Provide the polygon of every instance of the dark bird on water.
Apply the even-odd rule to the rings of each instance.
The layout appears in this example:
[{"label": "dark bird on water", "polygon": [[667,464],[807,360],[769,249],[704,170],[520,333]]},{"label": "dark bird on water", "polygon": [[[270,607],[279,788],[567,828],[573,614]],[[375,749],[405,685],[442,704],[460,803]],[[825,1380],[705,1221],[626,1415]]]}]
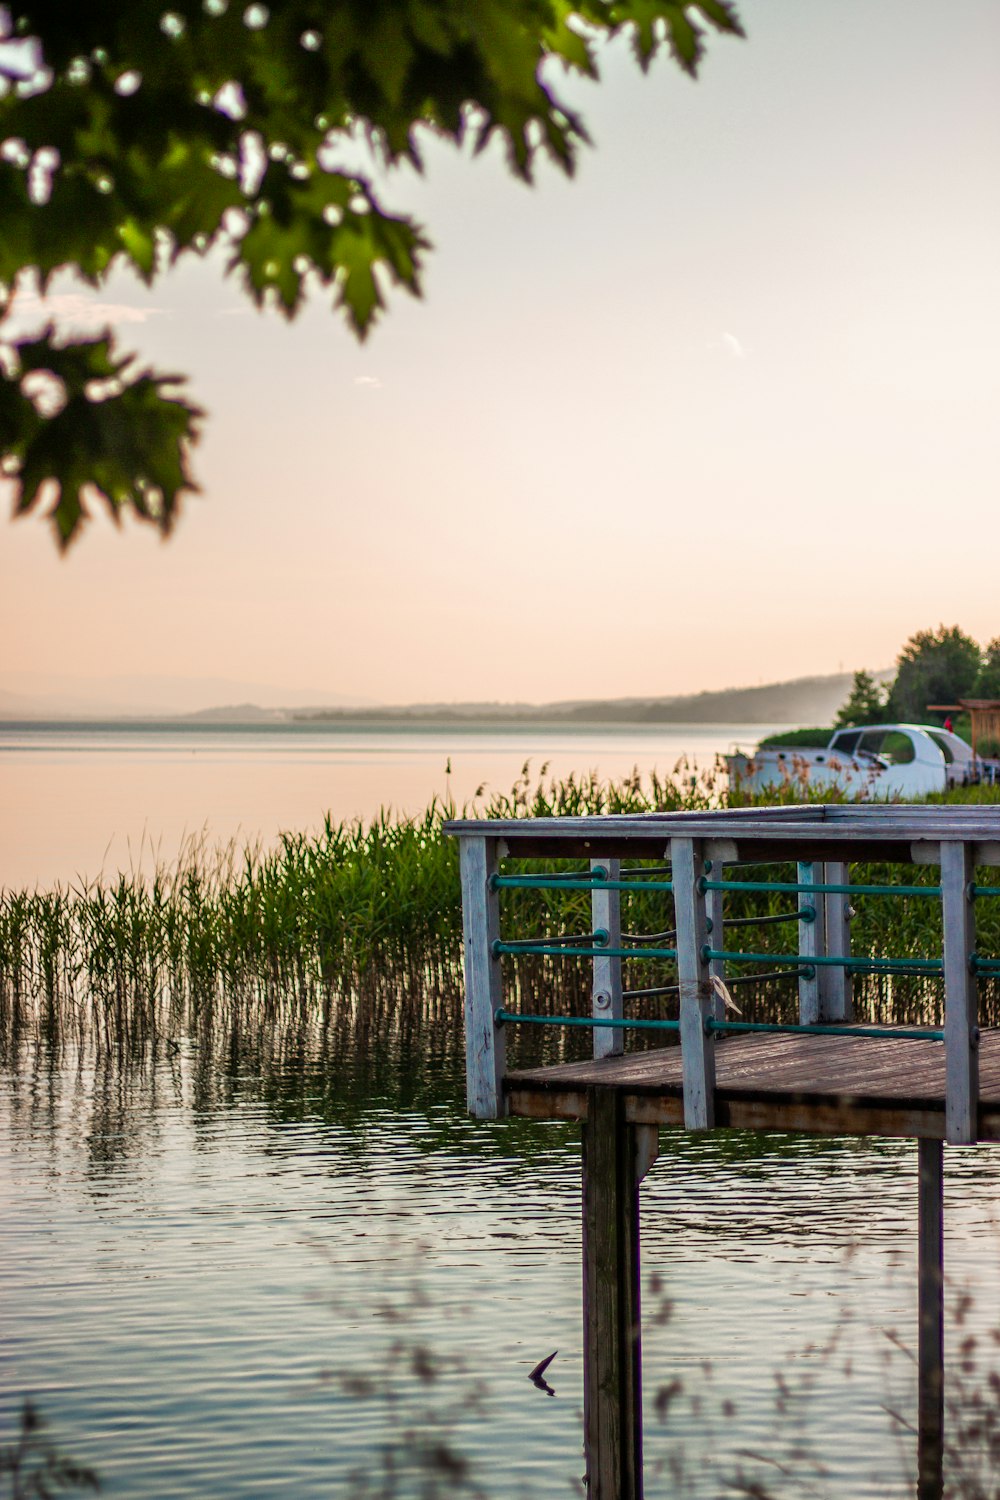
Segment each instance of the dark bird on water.
[{"label": "dark bird on water", "polygon": [[558,1349],[537,1364],[529,1374],[529,1378],[536,1387],[544,1391],[551,1396],[555,1395],[554,1391],[544,1378],[546,1371],[556,1356]]}]

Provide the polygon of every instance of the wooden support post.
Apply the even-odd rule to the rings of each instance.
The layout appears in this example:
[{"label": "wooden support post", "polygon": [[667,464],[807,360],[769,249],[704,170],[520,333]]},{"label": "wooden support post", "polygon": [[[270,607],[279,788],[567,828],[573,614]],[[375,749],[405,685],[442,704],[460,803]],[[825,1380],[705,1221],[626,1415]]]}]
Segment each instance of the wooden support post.
[{"label": "wooden support post", "polygon": [[919,1139],[918,1144],[918,1475],[917,1500],[941,1500],[943,1489],[944,1372],[943,1245],[943,1149],[941,1140]]},{"label": "wooden support post", "polygon": [[[798,929],[798,952],[805,959],[825,955],[825,902],[822,894],[811,894],[807,891],[799,891],[797,905],[800,915]],[[821,982],[822,965],[812,969],[812,976],[799,976],[798,983],[800,1025],[816,1025],[822,1019],[821,1000]],[[822,882],[823,864],[808,860],[797,863],[797,883],[808,886]],[[812,916],[801,916],[804,910],[812,911]]]},{"label": "wooden support post", "polygon": [[[725,949],[724,920],[724,891],[711,890],[706,893],[706,928],[712,948]],[[726,963],[724,959],[716,959],[709,962],[709,979],[717,977],[724,982],[726,973]],[[722,1021],[726,1019],[724,998],[714,993],[712,1009],[715,1020]],[[724,868],[717,856],[712,857],[712,877],[717,879],[722,877]]]},{"label": "wooden support post", "polygon": [[588,1114],[583,1126],[583,1269],[585,1450],[588,1500],[643,1500],[638,1180],[648,1142],[637,1141],[635,1128],[626,1124],[620,1095],[614,1089],[588,1089]]},{"label": "wooden support post", "polygon": [[[853,1018],[853,990],[851,974],[847,969],[823,966],[819,975],[819,1005],[822,1020],[832,1022],[850,1022]],[[825,896],[826,948],[828,956],[849,958],[851,951],[851,920],[852,908],[848,894],[830,893]],[[827,861],[823,867],[823,884],[849,885],[850,865],[844,861]]]},{"label": "wooden support post", "polygon": [[497,893],[491,888],[491,879],[497,868],[497,840],[474,836],[460,839],[460,859],[463,911],[464,959],[466,987],[465,1016],[467,1079],[467,1107],[475,1118],[493,1119],[506,1113],[502,1084],[505,1048],[504,1030],[496,1025],[494,1013],[502,1004],[501,967],[492,945],[499,937],[499,905]]},{"label": "wooden support post", "polygon": [[978,1099],[978,1002],[976,981],[969,961],[975,945],[974,907],[970,888],[974,875],[971,845],[963,842],[941,841],[940,866],[943,909],[943,953],[945,993],[946,1111],[946,1139],[953,1143],[970,1143],[977,1139]]},{"label": "wooden support post", "polygon": [[[601,956],[593,960],[592,1010],[595,1018],[623,1019],[621,957]],[[592,926],[594,931],[605,930],[608,934],[608,947],[621,947],[620,891],[616,890],[596,889],[592,893]],[[596,1027],[593,1031],[593,1054],[595,1058],[622,1054],[624,1050],[624,1035],[621,1029]],[[620,879],[620,861],[616,859],[591,860],[591,869],[604,868],[612,881]]]},{"label": "wooden support post", "polygon": [[714,1127],[715,1038],[705,1032],[705,1021],[714,1013],[714,997],[704,950],[708,945],[705,895],[699,887],[704,865],[701,843],[685,838],[673,838],[670,842],[680,1000],[680,1036],[682,1052],[684,1119],[686,1129],[708,1129]]}]

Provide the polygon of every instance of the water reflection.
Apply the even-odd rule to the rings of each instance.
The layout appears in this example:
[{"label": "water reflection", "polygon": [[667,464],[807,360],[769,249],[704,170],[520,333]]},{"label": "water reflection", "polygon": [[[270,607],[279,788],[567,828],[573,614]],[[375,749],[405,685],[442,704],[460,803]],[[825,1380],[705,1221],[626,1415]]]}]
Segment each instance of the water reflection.
[{"label": "water reflection", "polygon": [[[0,1304],[5,1332],[0,1411],[9,1430],[27,1393],[51,1416],[61,1447],[101,1472],[109,1495],[252,1497],[273,1489],[299,1496],[418,1493],[559,1496],[578,1490],[581,1464],[579,1141],[574,1128],[517,1121],[480,1125],[465,1118],[457,1027],[425,1024],[417,1006],[407,1018],[380,1013],[360,1031],[347,1014],[206,1032],[127,1057],[68,1047],[56,1055],[35,1038],[9,1040],[0,1079],[0,1187],[5,1205]],[[915,1153],[910,1144],[722,1134],[664,1134],[661,1158],[642,1188],[648,1492],[718,1496],[732,1477],[766,1478],[778,1494],[905,1495],[913,1442],[891,1415],[913,1413],[914,1379],[902,1348],[914,1345]],[[950,1276],[976,1293],[963,1327],[982,1338],[1000,1306],[995,1211],[999,1164],[987,1148],[947,1153],[947,1251]],[[554,1348],[550,1398],[527,1377]]]}]

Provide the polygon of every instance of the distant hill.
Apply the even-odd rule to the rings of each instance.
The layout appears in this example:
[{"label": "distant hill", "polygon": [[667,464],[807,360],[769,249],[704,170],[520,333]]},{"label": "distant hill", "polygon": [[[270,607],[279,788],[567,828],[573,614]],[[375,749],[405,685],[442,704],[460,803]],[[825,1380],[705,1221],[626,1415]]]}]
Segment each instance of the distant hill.
[{"label": "distant hill", "polygon": [[764,685],[665,697],[559,701],[541,704],[511,703],[420,704],[372,709],[329,708],[292,714],[297,721],[363,724],[409,723],[510,722],[557,724],[599,724],[830,723],[851,690],[852,673],[838,673]]},{"label": "distant hill", "polygon": [[[78,722],[135,721],[198,725],[340,724],[349,726],[523,724],[558,726],[645,725],[669,724],[828,725],[850,693],[853,678],[850,672],[807,677],[752,687],[736,687],[687,695],[584,700],[562,700],[540,704],[485,702],[416,704],[389,706],[356,706],[266,703],[226,700],[187,711],[147,709],[141,713],[130,706],[103,704],[98,708],[86,706],[80,700],[55,702],[0,689],[0,722],[71,718]],[[887,672],[874,674],[879,678],[892,676]]]}]

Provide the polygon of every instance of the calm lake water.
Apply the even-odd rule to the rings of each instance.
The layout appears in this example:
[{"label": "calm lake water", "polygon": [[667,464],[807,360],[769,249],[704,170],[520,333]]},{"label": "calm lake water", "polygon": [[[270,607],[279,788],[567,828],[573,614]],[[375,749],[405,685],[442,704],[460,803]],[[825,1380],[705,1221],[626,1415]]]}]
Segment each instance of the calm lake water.
[{"label": "calm lake water", "polygon": [[[108,1496],[218,1498],[476,1494],[552,1498],[582,1493],[579,1135],[571,1126],[471,1122],[464,1113],[461,1028],[424,1017],[417,1023],[337,1036],[332,1047],[293,1030],[257,1049],[243,1037],[178,1037],[177,1046],[130,1064],[99,1060],[86,1048],[53,1056],[33,1042],[0,1055],[0,1447],[11,1441],[24,1397],[35,1400],[59,1449],[100,1472]],[[913,1144],[664,1132],[659,1160],[641,1189],[647,1494],[715,1500],[740,1473],[781,1496],[902,1497],[912,1493],[913,1439],[891,1414],[914,1420],[916,1178]],[[301,778],[314,788],[351,785],[344,760],[385,770],[381,801],[405,800],[392,768],[443,777],[443,756],[452,755],[453,778],[478,779],[472,758],[493,753],[500,787],[509,784],[527,754],[572,756],[573,746],[496,743],[456,750],[454,742],[302,746],[255,734],[244,751],[220,734],[192,747],[168,740],[86,743],[67,730],[65,744],[6,744],[4,784],[50,786],[63,808],[105,789],[60,852],[55,837],[45,858],[67,879],[87,828],[132,808],[163,830],[187,799],[189,828],[205,818],[227,832],[221,792],[243,766],[248,786],[273,788],[240,827],[296,824],[281,789]],[[1000,1320],[1000,1152],[970,1147],[946,1152],[949,1390],[958,1393],[960,1344],[971,1332],[980,1337],[966,1381],[984,1382]],[[621,760],[601,762],[603,738],[581,740],[575,770],[665,763],[665,740],[607,746]],[[550,1399],[526,1373],[555,1348]],[[412,783],[415,807],[439,787]],[[967,1289],[974,1301],[958,1322],[955,1300]]]},{"label": "calm lake water", "polygon": [[682,759],[708,766],[735,741],[752,745],[773,725],[663,726],[652,728],[573,729],[448,727],[422,730],[360,730],[318,724],[240,728],[101,725],[0,725],[0,887],[45,886],[175,859],[185,838],[206,831],[211,841],[273,841],[282,829],[315,829],[328,811],[336,821],[371,817],[383,806],[410,813],[421,813],[433,797],[453,797],[459,807],[484,787],[488,793],[509,791],[527,760],[535,776],[546,763],[554,776],[597,771],[604,777],[624,777],[634,769],[671,773]]}]

